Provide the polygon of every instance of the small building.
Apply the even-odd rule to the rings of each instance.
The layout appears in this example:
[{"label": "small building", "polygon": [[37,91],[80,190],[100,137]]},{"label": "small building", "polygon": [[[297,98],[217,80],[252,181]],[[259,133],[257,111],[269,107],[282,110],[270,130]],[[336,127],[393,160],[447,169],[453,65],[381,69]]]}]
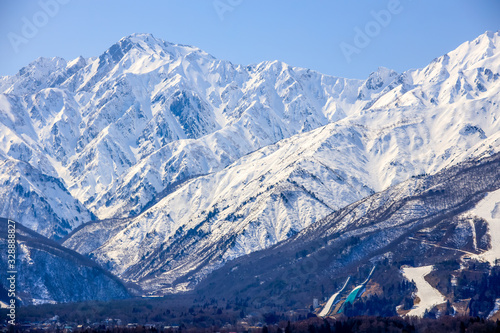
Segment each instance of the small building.
[{"label": "small building", "polygon": [[313,301],[313,308],[315,309],[319,307],[319,302],[318,298],[314,298]]}]

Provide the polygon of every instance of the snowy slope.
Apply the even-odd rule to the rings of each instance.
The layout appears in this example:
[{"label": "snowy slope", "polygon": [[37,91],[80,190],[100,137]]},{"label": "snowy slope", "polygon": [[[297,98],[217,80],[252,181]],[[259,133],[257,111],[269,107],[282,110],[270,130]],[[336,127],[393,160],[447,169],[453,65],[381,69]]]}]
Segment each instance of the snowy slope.
[{"label": "snowy slope", "polygon": [[423,317],[426,310],[431,310],[436,305],[444,303],[446,301],[443,295],[439,293],[439,291],[434,288],[425,280],[425,276],[429,274],[432,270],[434,266],[430,265],[431,266],[413,267],[406,267],[402,268],[403,275],[410,281],[413,281],[416,285],[417,290],[416,295],[420,301],[405,315],[410,316],[414,316]]},{"label": "snowy slope", "polygon": [[480,253],[489,247],[487,223],[480,218],[466,218],[462,215],[481,202],[487,194],[500,189],[500,153],[490,157],[470,160],[445,169],[434,175],[416,177],[377,193],[345,207],[304,229],[296,235],[265,250],[251,253],[228,262],[222,267],[212,272],[197,285],[196,294],[200,297],[230,297],[236,295],[249,298],[249,302],[260,302],[264,299],[272,303],[287,304],[310,302],[311,295],[317,295],[323,287],[327,290],[336,290],[344,283],[347,276],[357,275],[357,285],[367,276],[356,274],[376,266],[381,268],[375,273],[374,285],[380,285],[380,290],[385,287],[384,296],[398,272],[393,272],[390,277],[382,273],[392,264],[399,269],[403,263],[418,267],[441,264],[448,261],[460,260],[464,253]]},{"label": "snowy slope", "polygon": [[[65,245],[93,257],[125,279],[139,280],[151,290],[182,290],[188,276],[195,282],[230,259],[270,246],[293,235],[327,215],[351,203],[416,175],[433,173],[471,157],[491,154],[499,150],[500,33],[489,32],[435,60],[425,68],[399,73],[381,67],[364,81],[336,78],[274,61],[245,66],[219,60],[194,47],[167,43],[147,34],[135,34],[122,39],[97,58],[69,60],[41,58],[21,70],[16,76],[0,78],[0,160],[22,162],[50,177],[51,188],[58,189],[52,196],[62,202],[48,201],[47,210],[55,212],[43,226],[31,221],[34,230],[56,230],[62,219],[73,221],[63,230],[70,230],[91,219],[89,210],[105,221],[83,227],[65,241]],[[8,180],[0,184],[2,193],[19,201],[21,194],[13,191]],[[3,214],[21,220],[22,210],[4,204]],[[31,182],[34,192],[43,193],[47,184]],[[76,208],[75,200],[87,208]],[[24,204],[38,205],[35,199]]]},{"label": "snowy slope", "polygon": [[[195,281],[228,260],[272,245],[293,235],[326,215],[368,195],[399,183],[415,175],[430,174],[469,158],[498,151],[500,137],[499,124],[499,52],[489,52],[500,45],[500,35],[488,33],[436,60],[424,69],[406,72],[398,76],[394,72],[381,68],[359,87],[355,104],[362,102],[363,108],[349,113],[337,121],[304,133],[300,133],[242,157],[222,170],[181,183],[153,207],[108,233],[106,238],[85,251],[126,279],[141,279],[157,287],[175,285],[184,288],[183,277],[195,274]],[[172,153],[168,145],[143,160],[124,177],[130,185],[139,184],[142,199],[145,190],[143,181],[136,183],[146,173],[154,179],[162,179],[158,170],[197,169],[186,174],[204,174],[199,164],[212,150],[206,148],[192,164],[190,154],[184,155],[183,164],[171,168]],[[480,77],[482,84],[452,91],[446,89],[458,76],[465,80]],[[84,227],[76,238],[67,240],[65,245],[75,249],[80,248],[86,231]],[[191,143],[195,146],[220,134],[223,129]],[[365,103],[367,89],[373,92],[372,98]],[[192,145],[181,148],[191,154]],[[469,53],[473,61],[465,61]],[[185,142],[175,142],[179,147]]]},{"label": "snowy slope", "polygon": [[[290,66],[277,61],[248,66],[234,65],[227,61],[221,61],[194,47],[167,43],[146,34],[135,34],[122,39],[97,58],[79,58],[68,62],[58,58],[49,59],[41,58],[22,69],[14,76],[0,78],[0,122],[2,137],[0,148],[2,158],[13,158],[29,163],[45,174],[60,178],[72,195],[101,218],[135,215],[159,192],[169,186],[198,175],[220,170],[245,154],[295,134],[305,132],[344,117],[363,104],[355,99],[362,81],[337,78]],[[20,212],[11,212],[14,219]]]},{"label": "snowy slope", "polygon": [[466,216],[476,216],[482,218],[487,222],[490,236],[490,250],[473,257],[474,258],[487,261],[494,265],[497,259],[500,259],[500,191],[497,190],[488,194],[482,201],[478,203],[474,209],[464,214]]},{"label": "snowy slope", "polygon": [[15,215],[19,216],[19,222],[47,237],[60,238],[66,235],[79,225],[95,217],[78,201],[72,197],[59,179],[44,174],[27,163],[17,160],[9,159],[0,162],[0,187],[0,216],[10,216]]},{"label": "snowy slope", "polygon": [[343,292],[348,283],[350,279],[350,277],[349,277],[344,284],[341,289],[332,295],[328,300],[321,311],[318,315],[320,317],[325,317],[333,310],[332,306],[337,303],[337,299],[339,295]]},{"label": "snowy slope", "polygon": [[[127,290],[117,278],[101,268],[94,262],[80,255],[61,246],[57,243],[34,232],[16,222],[16,239],[17,243],[16,260],[16,292],[17,304],[28,305],[34,304],[72,302],[90,300],[105,300],[126,298],[130,296]],[[8,272],[14,270],[8,268],[8,246],[6,237],[1,237],[0,242],[2,253],[0,257],[1,277],[3,281],[7,281]],[[0,218],[0,230],[3,234],[7,234],[7,220]],[[6,284],[2,283],[2,300],[8,304]]]}]

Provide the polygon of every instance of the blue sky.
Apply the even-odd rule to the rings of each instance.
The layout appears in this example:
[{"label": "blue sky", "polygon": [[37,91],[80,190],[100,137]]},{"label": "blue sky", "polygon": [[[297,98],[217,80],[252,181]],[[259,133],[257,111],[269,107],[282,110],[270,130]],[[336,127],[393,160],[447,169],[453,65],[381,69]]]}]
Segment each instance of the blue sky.
[{"label": "blue sky", "polygon": [[197,46],[218,58],[229,60],[234,63],[247,64],[277,59],[295,66],[306,67],[327,74],[351,78],[365,78],[380,65],[400,72],[412,68],[423,67],[433,59],[455,48],[463,42],[473,39],[487,30],[500,30],[500,0],[397,0],[371,1],[349,0],[182,0],[146,1],[108,0],[104,1],[54,0],[26,1],[0,0],[0,75],[13,75],[22,67],[40,56],[48,57],[59,56],[69,60],[82,55],[86,57],[99,55],[122,37],[135,32],[149,32],[159,38],[172,42]]}]

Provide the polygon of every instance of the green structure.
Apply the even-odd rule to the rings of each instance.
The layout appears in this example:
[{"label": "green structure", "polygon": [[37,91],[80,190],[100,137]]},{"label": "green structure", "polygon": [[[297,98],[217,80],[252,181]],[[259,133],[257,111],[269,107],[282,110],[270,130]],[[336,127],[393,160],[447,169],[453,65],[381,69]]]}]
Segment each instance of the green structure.
[{"label": "green structure", "polygon": [[343,304],[338,311],[338,313],[342,313],[346,304],[347,303],[352,304],[359,295],[361,295],[363,291],[370,279],[373,273],[376,266],[374,266],[370,272],[366,280],[361,284],[354,288],[351,292],[347,297]]}]

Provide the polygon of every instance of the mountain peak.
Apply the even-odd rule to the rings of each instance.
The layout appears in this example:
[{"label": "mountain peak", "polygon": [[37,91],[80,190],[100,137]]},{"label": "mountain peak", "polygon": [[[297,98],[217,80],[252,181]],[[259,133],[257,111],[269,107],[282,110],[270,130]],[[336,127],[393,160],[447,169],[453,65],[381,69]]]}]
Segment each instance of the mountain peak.
[{"label": "mountain peak", "polygon": [[379,67],[376,71],[372,72],[362,86],[359,88],[358,99],[369,99],[372,93],[381,91],[395,79],[399,74],[393,70],[383,67]]},{"label": "mountain peak", "polygon": [[499,35],[500,34],[500,30],[497,30],[496,32],[488,30],[483,34],[483,36],[487,36],[489,38],[494,38],[495,35]]},{"label": "mountain peak", "polygon": [[200,56],[215,59],[214,57],[202,50],[196,47],[168,42],[155,37],[150,33],[134,33],[120,39],[118,42],[113,45],[101,55],[102,58],[106,58],[110,57],[115,63],[121,60],[125,54],[132,52],[148,56],[157,55],[162,58],[167,57],[175,58],[182,57],[188,54],[194,53]]},{"label": "mountain peak", "polygon": [[475,67],[480,62],[486,61],[489,58],[494,57],[498,54],[497,50],[500,49],[500,31],[495,32],[487,31],[471,41],[466,42],[462,44],[454,50],[446,54],[445,56],[449,57],[449,63],[453,66],[459,66],[464,69],[471,67]]},{"label": "mountain peak", "polygon": [[[0,156],[30,163],[35,170],[5,167],[0,174],[0,197],[12,199],[0,201],[0,210],[39,230],[67,231],[90,219],[90,209],[114,226],[95,222],[83,228],[66,244],[82,249],[126,279],[140,280],[145,289],[162,285],[183,288],[183,281],[194,281],[225,261],[258,249],[264,249],[362,197],[419,174],[432,173],[466,158],[499,149],[499,72],[498,33],[491,32],[452,51],[424,69],[399,74],[381,66],[365,80],[339,80],[292,67],[279,61],[262,62],[251,67],[236,66],[224,61],[214,61],[198,48],[165,42],[149,34],[132,34],[119,40],[98,58],[81,58],[68,62],[41,59],[34,73],[10,78],[0,83],[9,90],[9,96],[0,95]],[[489,48],[495,53],[482,57]]]},{"label": "mountain peak", "polygon": [[497,32],[488,30],[486,32],[476,38],[477,39],[485,38],[494,39],[498,39],[500,36],[500,29],[496,31]]},{"label": "mountain peak", "polygon": [[372,79],[370,80],[377,79],[375,80],[381,79],[385,80],[388,78],[392,78],[392,79],[397,76],[398,76],[398,73],[391,69],[381,66],[377,68],[377,70],[369,74],[368,80]]},{"label": "mountain peak", "polygon": [[30,63],[26,66],[20,69],[17,75],[21,76],[25,76],[29,73],[36,72],[41,73],[40,76],[42,77],[51,71],[53,71],[57,68],[62,68],[66,66],[66,60],[62,58],[58,57],[54,57],[50,58],[46,57],[40,57]]},{"label": "mountain peak", "polygon": [[497,48],[500,47],[500,30],[496,32],[491,31],[487,31],[472,41],[471,44],[476,45],[480,48],[484,48],[487,50],[492,49],[492,50]]},{"label": "mountain peak", "polygon": [[122,44],[123,43],[129,43],[134,45],[143,47],[146,46],[153,48],[158,45],[159,46],[163,47],[170,44],[160,39],[155,38],[151,33],[134,33],[120,39],[118,43]]}]

